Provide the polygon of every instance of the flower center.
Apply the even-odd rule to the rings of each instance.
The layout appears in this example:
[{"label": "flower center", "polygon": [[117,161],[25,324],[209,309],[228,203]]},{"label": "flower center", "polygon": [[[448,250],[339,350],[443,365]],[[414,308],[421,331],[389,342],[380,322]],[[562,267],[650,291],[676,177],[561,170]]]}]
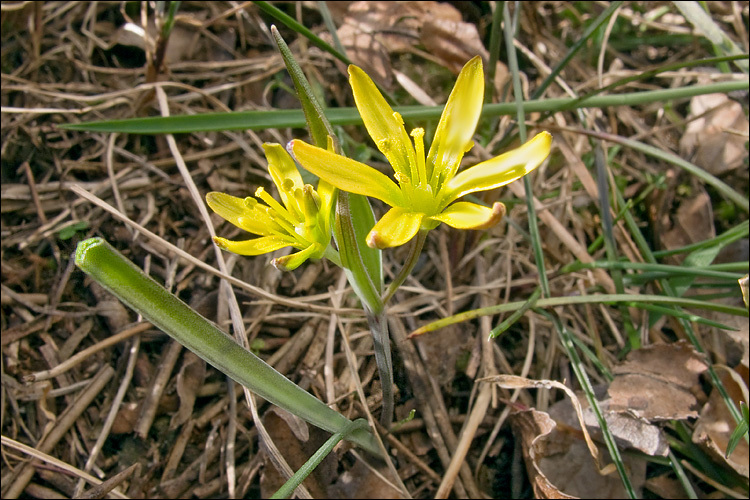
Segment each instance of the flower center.
[{"label": "flower center", "polygon": [[435,196],[435,191],[429,182],[425,164],[426,159],[424,145],[424,138],[425,132],[423,128],[416,128],[409,134],[413,137],[415,149],[415,164],[410,165],[409,176],[397,173],[395,176],[406,199],[409,203],[409,207],[412,211],[426,214],[428,217],[437,213],[438,205]]}]

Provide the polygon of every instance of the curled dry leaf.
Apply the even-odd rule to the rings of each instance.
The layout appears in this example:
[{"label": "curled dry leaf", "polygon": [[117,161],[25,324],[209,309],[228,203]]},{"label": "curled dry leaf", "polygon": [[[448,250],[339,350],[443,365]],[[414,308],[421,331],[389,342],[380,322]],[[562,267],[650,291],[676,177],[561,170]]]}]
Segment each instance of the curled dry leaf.
[{"label": "curled dry leaf", "polygon": [[[713,390],[708,401],[702,410],[693,435],[693,441],[702,445],[707,448],[717,461],[725,463],[747,479],[749,474],[750,449],[746,440],[740,439],[732,454],[725,459],[728,442],[736,424],[718,390]],[[748,402],[748,388],[747,384],[749,372],[747,363],[744,361],[732,370],[727,368],[722,378],[723,383],[732,400],[739,406],[740,401]]]},{"label": "curled dry leaf", "polygon": [[614,368],[615,378],[608,388],[610,410],[628,412],[651,421],[692,418],[697,417],[698,400],[694,394],[699,391],[699,375],[708,369],[703,356],[695,351],[691,345],[683,340],[672,344],[660,344],[648,346],[629,353],[624,362]]},{"label": "curled dry leaf", "polygon": [[[615,473],[603,475],[598,472],[580,434],[572,429],[558,427],[548,414],[531,409],[513,414],[510,420],[515,435],[520,438],[528,475],[533,487],[535,498],[625,498],[626,494],[619,475]],[[638,496],[645,480],[646,461],[629,456],[623,456],[624,461],[629,472],[629,477]],[[600,449],[603,459],[610,460],[606,450]]]},{"label": "curled dry leaf", "polygon": [[[607,423],[610,432],[615,438],[620,449],[632,448],[652,456],[667,456],[669,449],[668,443],[661,429],[644,419],[627,412],[615,411],[610,408],[610,403],[609,399],[601,400],[606,392],[605,388],[595,389],[601,411]],[[549,414],[556,422],[576,429],[580,429],[578,421],[568,400],[557,401],[549,410]],[[594,438],[600,439],[601,435],[599,424],[593,411],[585,399],[581,397],[581,404],[583,408],[583,418],[586,426]]]}]

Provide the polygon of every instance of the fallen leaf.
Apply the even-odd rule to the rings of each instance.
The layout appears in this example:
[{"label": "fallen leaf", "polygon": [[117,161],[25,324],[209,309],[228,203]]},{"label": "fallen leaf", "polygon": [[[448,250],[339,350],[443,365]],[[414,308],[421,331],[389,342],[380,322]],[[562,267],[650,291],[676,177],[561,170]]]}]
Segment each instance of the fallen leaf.
[{"label": "fallen leaf", "polygon": [[425,20],[420,33],[420,39],[430,54],[440,59],[444,66],[450,69],[454,74],[458,74],[467,61],[476,55],[481,55],[485,62],[489,59],[489,55],[482,43],[475,25],[458,20],[428,16]]},{"label": "fallen leaf", "polygon": [[352,499],[375,499],[388,498],[397,499],[404,498],[400,491],[382,479],[389,474],[385,466],[376,470],[373,466],[364,464],[361,460],[357,460],[353,467],[342,474],[335,483],[329,490],[330,494],[329,498]]},{"label": "fallen leaf", "polygon": [[[371,2],[359,1],[350,3],[340,2],[329,2],[330,9],[339,25],[337,36],[352,62],[359,66],[377,82],[387,89],[392,89],[394,73],[390,59],[393,54],[415,51],[417,45],[421,43],[431,58],[457,75],[465,63],[476,55],[481,55],[484,61],[488,60],[488,53],[474,24],[463,22],[460,11],[450,4],[432,1],[418,2]],[[405,80],[398,74],[400,84]],[[326,40],[331,41],[330,35]]]},{"label": "fallen leaf", "polygon": [[456,368],[456,362],[460,354],[470,351],[473,341],[471,333],[468,329],[459,327],[455,325],[433,332],[429,335],[422,336],[415,339],[416,346],[425,361],[426,368],[432,377],[443,387],[448,387],[455,378]]},{"label": "fallen leaf", "polygon": [[694,97],[690,100],[690,118],[700,116],[689,123],[680,141],[680,154],[713,175],[721,175],[745,165],[748,155],[746,144],[750,125],[740,103],[730,100],[726,94],[708,94]]},{"label": "fallen leaf", "polygon": [[692,418],[697,417],[698,401],[693,391],[699,391],[699,375],[708,368],[703,356],[695,351],[691,345],[683,340],[672,344],[658,344],[645,347],[629,353],[626,360],[613,369],[615,377],[608,389],[610,410],[628,412],[651,421]]},{"label": "fallen leaf", "polygon": [[[651,456],[667,456],[669,449],[669,445],[661,429],[644,419],[627,412],[611,410],[609,400],[598,401],[600,409],[607,423],[608,429],[615,438],[619,449],[635,449]],[[565,399],[557,402],[549,410],[550,416],[559,424],[564,424],[575,429],[581,429],[569,400]],[[583,408],[583,419],[589,431],[593,437],[601,441],[601,433],[598,421],[586,398],[581,397],[580,401]],[[597,400],[606,393],[606,388],[601,388],[596,391]]]},{"label": "fallen leaf", "polygon": [[[272,440],[292,470],[296,472],[315,452],[327,439],[327,433],[315,427],[309,429],[310,438],[304,441],[300,440],[294,433],[299,431],[296,421],[290,428],[287,420],[274,411],[268,411],[263,417],[263,422]],[[328,488],[335,476],[337,464],[336,452],[334,451],[327,455],[323,460],[303,482],[303,484],[314,498],[330,498]],[[285,482],[283,476],[279,473],[266,453],[264,457],[264,466],[260,476],[261,498],[270,498]]]},{"label": "fallen leaf", "polygon": [[661,237],[662,246],[666,249],[674,249],[711,238],[715,236],[714,217],[710,197],[703,188],[696,188],[700,191],[693,197],[681,201],[675,213],[662,213],[661,227],[666,230]]},{"label": "fallen leaf", "polygon": [[[747,479],[749,474],[750,448],[746,440],[740,439],[732,454],[727,459],[725,456],[729,439],[736,426],[736,422],[731,415],[719,391],[714,389],[711,393],[708,401],[703,408],[693,434],[693,441],[703,445],[715,458],[719,463],[725,463]],[[739,401],[748,401],[748,365],[743,362],[730,372],[725,372],[721,378],[724,385],[730,397],[739,408]]]},{"label": "fallen leaf", "polygon": [[191,351],[186,350],[183,356],[183,362],[179,373],[176,380],[177,385],[176,389],[180,400],[180,405],[178,410],[173,416],[170,422],[170,429],[176,429],[190,419],[192,415],[197,393],[203,385],[206,369],[205,362]]},{"label": "fallen leaf", "polygon": [[[520,439],[528,475],[536,498],[625,498],[626,493],[619,475],[615,473],[604,475],[599,474],[581,434],[571,429],[567,432],[559,428],[548,414],[531,409],[513,414],[510,420],[514,432]],[[623,459],[629,472],[629,478],[638,496],[645,480],[646,461],[625,455]],[[612,461],[604,448],[598,447],[603,461]]]}]

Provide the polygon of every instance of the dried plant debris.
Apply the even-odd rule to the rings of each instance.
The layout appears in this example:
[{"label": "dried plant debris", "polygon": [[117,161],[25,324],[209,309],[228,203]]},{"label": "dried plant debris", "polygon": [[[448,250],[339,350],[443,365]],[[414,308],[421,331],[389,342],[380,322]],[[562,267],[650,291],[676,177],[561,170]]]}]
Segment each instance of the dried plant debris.
[{"label": "dried plant debris", "polygon": [[[537,498],[626,498],[626,492],[617,473],[601,474],[597,469],[581,434],[570,427],[561,428],[547,413],[531,409],[513,414],[510,421],[516,435],[521,438],[521,444],[527,471]],[[629,476],[636,492],[640,492],[645,480],[646,462],[638,458],[624,456],[624,461],[629,471]],[[600,446],[599,451],[604,462],[612,462],[605,448]]]},{"label": "dried plant debris", "polygon": [[719,176],[742,167],[747,168],[748,160],[747,140],[750,123],[742,106],[739,102],[732,100],[725,94],[709,94],[693,97],[690,102],[690,121],[679,143],[681,155],[712,174]]},{"label": "dried plant debris", "polygon": [[[608,428],[617,441],[618,445],[622,449],[632,448],[651,456],[667,456],[669,449],[668,443],[660,427],[628,411],[612,410],[610,406],[610,400],[606,399],[606,388],[601,387],[595,389],[601,411],[607,423]],[[569,401],[565,399],[557,402],[549,410],[549,414],[558,424],[580,430],[580,426]],[[580,401],[583,408],[583,418],[587,428],[594,438],[600,439],[601,435],[598,421],[586,398],[581,397]]]},{"label": "dried plant debris", "polygon": [[[740,439],[732,454],[726,457],[727,447],[730,437],[736,426],[736,423],[730,413],[725,402],[717,390],[713,390],[702,410],[693,435],[693,441],[703,445],[715,458],[719,463],[725,463],[744,477],[748,478],[749,471],[750,451],[746,440]],[[746,360],[733,369],[726,368],[722,381],[731,398],[739,408],[740,401],[748,402],[748,378],[749,372]]]},{"label": "dried plant debris", "polygon": [[610,397],[609,408],[614,411],[626,411],[651,421],[693,418],[698,416],[699,401],[695,395],[700,393],[699,377],[707,368],[704,356],[696,352],[693,347],[683,340],[672,344],[657,344],[641,348],[628,354],[627,359],[612,370],[615,376],[607,391]]},{"label": "dried plant debris", "polygon": [[336,14],[340,25],[337,31],[338,37],[351,60],[387,88],[391,87],[394,73],[389,59],[393,53],[416,52],[416,46],[421,44],[433,59],[458,74],[467,60],[478,54],[487,62],[488,56],[475,25],[463,21],[461,13],[450,4],[431,1],[419,2],[371,2],[359,1],[350,3],[346,9],[332,9]]}]

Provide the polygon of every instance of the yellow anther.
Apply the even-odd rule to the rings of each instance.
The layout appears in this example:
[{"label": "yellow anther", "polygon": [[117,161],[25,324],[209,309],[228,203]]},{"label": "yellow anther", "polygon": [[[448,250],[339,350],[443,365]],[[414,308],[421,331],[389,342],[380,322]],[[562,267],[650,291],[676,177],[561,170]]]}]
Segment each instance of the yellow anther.
[{"label": "yellow anther", "polygon": [[392,144],[390,140],[387,138],[383,138],[378,141],[377,144],[379,150],[384,153],[388,151],[392,148]]}]

